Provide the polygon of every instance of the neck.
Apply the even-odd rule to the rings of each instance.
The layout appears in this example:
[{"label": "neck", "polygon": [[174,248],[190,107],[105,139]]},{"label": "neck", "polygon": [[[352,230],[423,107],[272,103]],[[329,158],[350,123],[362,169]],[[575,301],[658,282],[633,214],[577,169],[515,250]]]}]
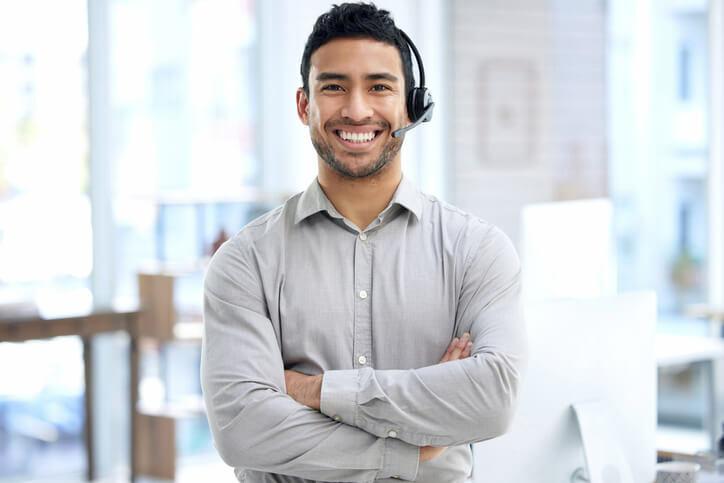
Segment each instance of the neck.
[{"label": "neck", "polygon": [[357,226],[360,230],[364,230],[389,204],[401,180],[402,175],[399,158],[393,161],[380,172],[370,177],[353,179],[344,177],[330,168],[322,160],[318,160],[319,170],[318,177],[319,183],[327,197],[338,212]]}]

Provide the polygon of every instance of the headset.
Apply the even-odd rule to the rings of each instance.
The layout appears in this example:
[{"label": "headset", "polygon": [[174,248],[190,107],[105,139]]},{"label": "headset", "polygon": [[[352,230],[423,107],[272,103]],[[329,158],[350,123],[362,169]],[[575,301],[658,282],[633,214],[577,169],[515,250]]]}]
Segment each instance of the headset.
[{"label": "headset", "polygon": [[408,116],[412,122],[407,126],[396,130],[392,132],[392,136],[396,138],[403,136],[408,131],[418,126],[423,122],[427,122],[431,120],[434,106],[431,93],[425,88],[425,74],[421,56],[418,50],[410,38],[405,32],[398,28],[398,31],[405,40],[415,57],[419,72],[419,87],[414,87],[408,95],[407,100],[407,108]]}]

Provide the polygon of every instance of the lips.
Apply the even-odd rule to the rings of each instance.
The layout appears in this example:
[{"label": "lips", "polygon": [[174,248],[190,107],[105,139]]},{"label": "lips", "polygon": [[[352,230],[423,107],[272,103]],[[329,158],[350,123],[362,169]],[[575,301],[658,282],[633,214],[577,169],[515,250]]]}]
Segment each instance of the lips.
[{"label": "lips", "polygon": [[348,149],[355,150],[364,150],[374,145],[377,140],[385,130],[372,127],[355,127],[354,129],[346,128],[334,129],[333,132],[337,141]]}]

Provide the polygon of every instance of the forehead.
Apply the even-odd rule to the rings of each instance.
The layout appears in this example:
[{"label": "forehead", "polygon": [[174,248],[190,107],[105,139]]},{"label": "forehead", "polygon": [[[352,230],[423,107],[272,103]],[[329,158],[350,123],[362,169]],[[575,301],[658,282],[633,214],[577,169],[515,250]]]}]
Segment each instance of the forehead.
[{"label": "forehead", "polygon": [[357,75],[361,76],[371,73],[388,72],[402,79],[402,62],[398,49],[393,45],[372,39],[362,38],[339,38],[331,41],[318,48],[312,55],[310,61],[310,82],[314,82],[318,73],[325,72],[332,72],[350,75],[352,77]]}]

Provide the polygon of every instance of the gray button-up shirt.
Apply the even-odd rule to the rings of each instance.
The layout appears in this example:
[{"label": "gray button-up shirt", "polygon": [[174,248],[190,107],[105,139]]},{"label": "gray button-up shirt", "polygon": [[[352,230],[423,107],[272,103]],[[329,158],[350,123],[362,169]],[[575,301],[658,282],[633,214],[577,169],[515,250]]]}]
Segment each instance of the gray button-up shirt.
[{"label": "gray button-up shirt", "polygon": [[[520,263],[511,242],[499,229],[436,198],[420,193],[404,176],[389,206],[363,231],[339,214],[315,180],[308,189],[243,228],[220,248],[210,263],[204,282],[205,331],[202,356],[202,385],[210,424],[218,452],[242,482],[289,482],[320,481],[359,482],[409,480],[430,483],[463,482],[472,469],[471,443],[502,435],[510,423],[526,357],[524,326],[520,302]],[[320,412],[298,403],[286,394],[284,369],[291,369],[310,375],[324,373]],[[474,343],[471,358],[438,363],[452,339],[470,331]],[[419,446],[448,446],[444,453],[431,461],[419,463]]]}]

